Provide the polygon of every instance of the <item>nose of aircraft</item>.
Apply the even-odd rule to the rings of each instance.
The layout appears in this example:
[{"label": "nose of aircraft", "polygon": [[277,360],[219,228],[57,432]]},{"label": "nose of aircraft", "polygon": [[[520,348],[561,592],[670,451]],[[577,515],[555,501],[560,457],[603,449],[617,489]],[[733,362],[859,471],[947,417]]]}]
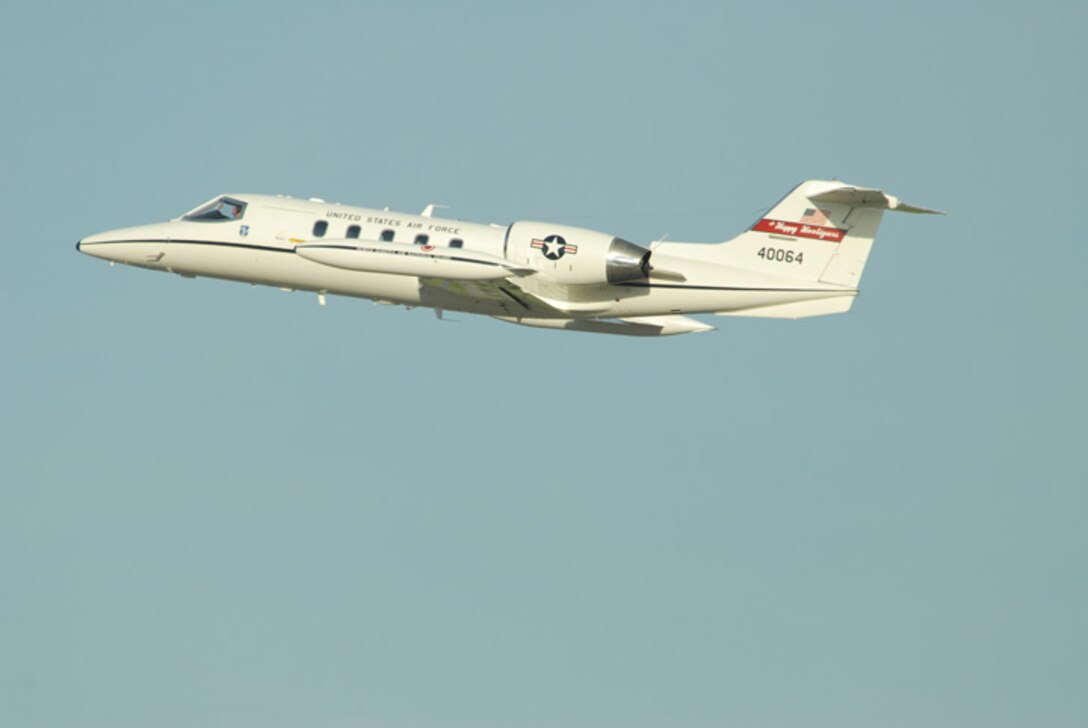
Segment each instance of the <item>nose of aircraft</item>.
[{"label": "nose of aircraft", "polygon": [[122,233],[127,233],[128,229],[99,233],[82,237],[77,243],[77,250],[84,252],[88,252],[83,248],[87,248],[96,244],[115,242],[124,237],[132,237],[134,236],[122,235]]},{"label": "nose of aircraft", "polygon": [[109,258],[107,254],[113,246],[107,244],[117,241],[116,231],[112,231],[86,236],[77,241],[76,246],[77,251],[94,257]]},{"label": "nose of aircraft", "polygon": [[149,254],[157,254],[165,239],[161,224],[108,231],[83,237],[76,244],[77,251],[90,256],[112,261],[138,264],[144,262]]}]

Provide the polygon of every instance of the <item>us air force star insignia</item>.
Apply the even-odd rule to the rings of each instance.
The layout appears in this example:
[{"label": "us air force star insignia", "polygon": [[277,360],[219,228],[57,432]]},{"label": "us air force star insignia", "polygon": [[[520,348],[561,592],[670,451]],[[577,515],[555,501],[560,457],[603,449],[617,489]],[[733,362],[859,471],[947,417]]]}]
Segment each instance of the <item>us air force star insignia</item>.
[{"label": "us air force star insignia", "polygon": [[548,259],[557,260],[563,256],[565,252],[565,241],[562,237],[553,235],[545,238],[543,253]]},{"label": "us air force star insignia", "polygon": [[568,253],[573,254],[577,254],[577,246],[566,243],[564,238],[558,235],[550,235],[542,239],[533,239],[531,243],[531,247],[541,250],[545,257],[551,260],[558,260]]}]

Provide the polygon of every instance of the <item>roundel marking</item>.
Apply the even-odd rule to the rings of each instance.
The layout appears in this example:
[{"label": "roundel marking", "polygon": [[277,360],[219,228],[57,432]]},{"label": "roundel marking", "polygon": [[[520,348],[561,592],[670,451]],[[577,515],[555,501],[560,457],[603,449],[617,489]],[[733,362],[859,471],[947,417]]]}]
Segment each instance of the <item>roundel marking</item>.
[{"label": "roundel marking", "polygon": [[568,244],[562,236],[553,234],[541,239],[533,239],[531,243],[531,247],[541,250],[544,256],[551,260],[558,260],[566,254],[577,254],[577,246]]}]

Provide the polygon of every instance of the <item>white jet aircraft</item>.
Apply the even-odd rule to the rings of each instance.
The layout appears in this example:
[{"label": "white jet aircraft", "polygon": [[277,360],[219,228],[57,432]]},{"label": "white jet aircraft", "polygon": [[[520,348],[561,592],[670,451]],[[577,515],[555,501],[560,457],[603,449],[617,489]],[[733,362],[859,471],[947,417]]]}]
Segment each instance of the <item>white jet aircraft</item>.
[{"label": "white jet aircraft", "polygon": [[415,307],[485,314],[506,322],[538,327],[626,335],[657,336],[708,331],[715,328],[683,314],[796,318],[845,312],[851,307],[884,210],[936,213],[906,204],[882,191],[831,181],[802,182],[750,228],[730,241],[716,244],[656,241],[647,247],[602,232],[552,223],[519,221],[509,225],[486,225],[434,218],[434,204],[415,215],[276,196],[245,194],[221,196],[169,222],[120,229],[86,237],[75,247],[90,256],[190,277],[205,276],[317,293],[322,304],[329,293]]}]

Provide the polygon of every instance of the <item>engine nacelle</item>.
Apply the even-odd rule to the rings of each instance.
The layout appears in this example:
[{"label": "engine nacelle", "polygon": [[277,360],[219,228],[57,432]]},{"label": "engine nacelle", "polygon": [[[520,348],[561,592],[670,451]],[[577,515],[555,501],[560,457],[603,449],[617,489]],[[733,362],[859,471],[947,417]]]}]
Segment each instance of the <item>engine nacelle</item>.
[{"label": "engine nacelle", "polygon": [[555,282],[570,285],[586,285],[623,282],[646,279],[649,275],[651,250],[644,247],[602,232],[568,226],[536,222],[516,222],[508,229],[504,255],[508,260],[538,270],[540,274]]}]

